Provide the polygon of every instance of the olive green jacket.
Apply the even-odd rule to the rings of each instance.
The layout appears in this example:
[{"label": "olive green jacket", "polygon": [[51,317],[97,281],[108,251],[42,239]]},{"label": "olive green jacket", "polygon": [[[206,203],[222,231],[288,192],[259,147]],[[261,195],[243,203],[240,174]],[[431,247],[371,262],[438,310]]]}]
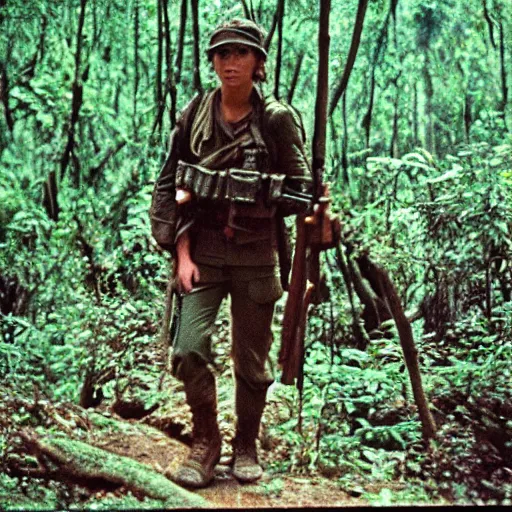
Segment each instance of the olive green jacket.
[{"label": "olive green jacket", "polygon": [[[231,265],[259,266],[276,265],[278,261],[278,247],[283,241],[283,217],[306,210],[309,205],[286,202],[279,203],[274,217],[255,222],[252,230],[235,230],[232,238],[227,239],[221,225],[217,226],[202,221],[208,220],[208,213],[202,212],[200,206],[193,201],[184,207],[177,207],[176,222],[178,226],[175,241],[183,230],[183,226],[190,230],[192,245],[192,257],[196,262],[214,266]],[[254,134],[254,139],[266,148],[268,156],[257,170],[263,173],[282,173],[288,177],[295,187],[299,184],[302,192],[311,190],[311,171],[304,151],[302,127],[291,108],[273,99],[264,100],[255,87],[251,98],[253,109],[251,130]],[[183,111],[170,137],[170,149],[155,186],[153,201],[160,190],[172,195],[177,166],[180,160],[193,164],[200,164],[200,157],[191,145],[191,132],[197,113],[201,113],[202,104],[208,99],[208,95],[219,95],[221,90],[217,89],[204,95],[197,95]],[[205,135],[212,151],[226,143],[215,130]],[[164,248],[173,251],[172,242],[164,245],[157,240]],[[255,216],[261,216],[261,210]]]}]

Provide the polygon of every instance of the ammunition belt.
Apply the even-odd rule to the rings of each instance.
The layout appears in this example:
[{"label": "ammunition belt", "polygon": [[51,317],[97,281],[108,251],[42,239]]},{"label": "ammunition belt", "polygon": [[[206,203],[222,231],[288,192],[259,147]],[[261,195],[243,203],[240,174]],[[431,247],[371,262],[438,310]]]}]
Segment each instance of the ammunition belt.
[{"label": "ammunition belt", "polygon": [[[299,190],[305,179],[288,177],[284,174],[268,174],[255,171],[235,168],[224,170],[211,170],[202,166],[179,161],[177,167],[175,184],[177,188],[184,188],[193,192],[197,199],[225,202],[255,203],[260,196],[268,204],[278,203],[282,200],[310,203],[312,196]],[[298,187],[292,183],[296,180]]]}]

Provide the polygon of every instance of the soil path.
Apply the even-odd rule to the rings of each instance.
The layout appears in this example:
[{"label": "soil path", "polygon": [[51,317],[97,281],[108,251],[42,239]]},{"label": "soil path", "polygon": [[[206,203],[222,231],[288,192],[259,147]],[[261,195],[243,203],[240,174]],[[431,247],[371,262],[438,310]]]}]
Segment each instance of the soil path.
[{"label": "soil path", "polygon": [[[212,508],[238,508],[242,509],[255,508],[310,507],[349,507],[367,506],[367,502],[360,498],[352,497],[339,488],[333,480],[319,476],[298,477],[298,476],[266,472],[260,481],[253,484],[240,484],[232,475],[228,466],[219,464],[216,468],[215,480],[208,488],[195,491],[209,501]],[[108,436],[96,439],[94,445],[121,455],[128,456],[161,472],[169,466],[174,470],[188,453],[188,447],[182,443],[169,437],[156,429],[150,427],[144,434],[132,433],[110,432]]]},{"label": "soil path", "polygon": [[352,497],[345,493],[331,481],[325,478],[317,477],[310,478],[265,474],[259,482],[252,484],[240,484],[231,476],[226,468],[223,475],[218,470],[214,483],[208,488],[196,492],[212,503],[212,507],[225,508],[239,508],[243,509],[252,508],[313,507],[353,507],[368,505],[364,500]]}]

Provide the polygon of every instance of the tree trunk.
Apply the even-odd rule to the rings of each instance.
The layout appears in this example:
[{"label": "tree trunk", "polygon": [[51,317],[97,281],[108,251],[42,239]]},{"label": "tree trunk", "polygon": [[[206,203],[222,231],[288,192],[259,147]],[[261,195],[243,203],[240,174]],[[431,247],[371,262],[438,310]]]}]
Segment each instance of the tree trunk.
[{"label": "tree trunk", "polygon": [[0,101],[3,106],[5,119],[8,129],[12,132],[14,125],[14,119],[10,108],[9,101],[9,83],[6,65],[0,60]]},{"label": "tree trunk", "polygon": [[331,167],[333,170],[334,180],[338,182],[339,176],[339,171],[341,163],[341,154],[338,146],[339,142],[339,138],[338,133],[333,115],[329,119],[330,128],[331,132],[331,149],[330,153],[331,157]]},{"label": "tree trunk", "polygon": [[315,115],[314,134],[312,144],[313,190],[314,197],[317,198],[322,195],[322,181],[325,163],[326,145],[327,107],[328,107],[329,61],[329,53],[330,39],[329,30],[330,0],[323,0],[321,4],[320,21],[318,41],[319,49],[319,58],[317,78],[317,91],[315,107]]},{"label": "tree trunk", "polygon": [[162,7],[163,0],[157,0],[157,52],[156,75],[156,94],[155,99],[157,107],[157,124],[161,127],[161,118],[160,114],[163,101],[162,78],[163,54],[163,25],[162,21],[163,15],[163,5]]},{"label": "tree trunk", "polygon": [[187,10],[188,0],[182,0],[181,4],[180,17],[180,24],[178,36],[177,49],[175,65],[176,72],[175,79],[175,83],[180,83],[181,79],[182,66],[184,47],[184,41],[187,19]]},{"label": "tree trunk", "polygon": [[[317,86],[315,108],[315,120],[312,147],[313,191],[313,200],[319,208],[325,208],[325,202],[322,206],[319,200],[324,194],[323,178],[325,163],[328,96],[329,78],[329,52],[330,42],[329,23],[331,4],[330,0],[322,0],[320,8],[320,20],[318,34],[319,59],[317,77]],[[317,304],[322,301],[320,286],[320,248],[311,244],[309,252],[307,271],[308,280],[314,285],[311,295],[313,303]]]},{"label": "tree trunk", "polygon": [[487,2],[486,0],[482,0],[483,10],[484,17],[486,21],[488,27],[490,40],[493,47],[494,48],[496,49],[496,44],[494,34],[494,22],[491,17],[488,10],[487,6]]},{"label": "tree trunk", "polygon": [[355,23],[352,38],[351,45],[342,77],[338,86],[335,90],[333,94],[329,110],[329,115],[331,115],[335,109],[339,100],[345,91],[355,62],[360,43],[361,35],[363,28],[366,11],[368,3],[368,0],[359,0]]},{"label": "tree trunk", "polygon": [[285,0],[279,0],[278,7],[277,19],[278,37],[278,43],[276,60],[275,77],[274,95],[276,99],[280,99],[279,87],[280,85],[280,75],[282,63],[282,51],[283,33],[283,29],[285,6]]},{"label": "tree trunk", "polygon": [[398,148],[398,136],[399,132],[398,128],[399,114],[399,108],[398,110],[399,102],[399,92],[398,81],[401,73],[400,72],[394,81],[395,92],[394,103],[394,112],[392,129],[392,133],[389,150],[389,154],[391,158],[397,157],[399,153]]},{"label": "tree trunk", "polygon": [[133,104],[133,121],[134,137],[136,141],[138,138],[137,105],[137,97],[140,79],[139,70],[139,31],[140,27],[139,16],[139,0],[134,0],[134,70],[134,81]]},{"label": "tree trunk", "polygon": [[370,139],[372,119],[374,103],[375,89],[375,67],[372,68],[371,75],[370,84],[369,101],[367,110],[363,118],[362,122],[362,126],[365,131],[365,140],[366,148],[368,149],[370,145]]},{"label": "tree trunk", "polygon": [[412,118],[413,129],[414,145],[417,146],[419,145],[419,139],[418,116],[418,87],[416,81],[413,88],[413,105],[412,114],[413,120]]},{"label": "tree trunk", "polygon": [[169,11],[168,0],[163,0],[163,16],[165,36],[165,50],[166,72],[166,91],[169,91],[171,99],[170,118],[171,127],[175,125],[177,113],[176,110],[176,96],[177,98],[176,84],[172,61],[172,52],[171,33],[169,17]]},{"label": "tree trunk", "polygon": [[342,161],[343,179],[343,183],[349,187],[350,185],[350,178],[348,170],[348,132],[347,119],[346,98],[346,94],[343,94],[342,101],[342,112],[343,128],[342,151]]},{"label": "tree trunk", "polygon": [[248,5],[246,0],[241,0],[241,2],[244,13],[245,18],[249,19],[254,21],[251,15],[251,13]]},{"label": "tree trunk", "polygon": [[470,94],[466,91],[464,103],[463,116],[464,120],[464,124],[466,143],[470,144],[470,133],[472,121],[472,114],[471,110],[472,106],[472,98]]},{"label": "tree trunk", "polygon": [[371,131],[371,125],[373,117],[373,113],[375,90],[375,80],[376,70],[380,60],[387,45],[387,39],[389,27],[389,20],[392,17],[396,25],[396,9],[398,0],[391,0],[390,7],[377,38],[372,60],[371,76],[370,83],[370,94],[368,108],[362,122],[362,125],[365,130],[366,140],[366,148],[369,148]]},{"label": "tree trunk", "polygon": [[279,15],[280,4],[281,0],[277,0],[277,4],[276,11],[274,14],[271,25],[268,31],[267,37],[265,38],[264,47],[267,52],[268,50],[270,45],[278,23]]},{"label": "tree trunk", "polygon": [[[67,129],[67,140],[63,154],[60,161],[60,168],[61,180],[64,176],[70,160],[74,157],[75,141],[75,128],[79,118],[79,114],[83,100],[83,87],[80,73],[83,41],[83,31],[85,20],[85,11],[88,0],[81,0],[81,4],[77,34],[76,45],[75,62],[74,81],[72,87],[72,106],[70,118]],[[79,187],[80,177],[75,166],[75,171],[73,177],[73,182],[76,187]],[[58,198],[55,196],[55,204]],[[58,214],[58,207],[56,211]]]},{"label": "tree trunk", "polygon": [[430,59],[429,48],[427,47],[425,51],[425,59],[423,69],[423,74],[425,93],[426,98],[425,103],[425,109],[424,113],[425,119],[425,146],[428,152],[433,155],[436,155],[434,127],[434,122],[433,99],[434,92],[431,74],[430,73]]},{"label": "tree trunk", "polygon": [[508,100],[508,92],[507,75],[507,71],[505,63],[505,51],[504,30],[503,23],[501,20],[499,23],[500,49],[500,60],[501,80],[502,98],[500,108],[501,113],[502,111],[502,117],[506,128],[506,111]]},{"label": "tree trunk", "polygon": [[305,53],[303,51],[298,55],[290,87],[287,98],[287,103],[292,104],[294,94],[301,68]]},{"label": "tree trunk", "polygon": [[194,68],[193,79],[194,89],[200,94],[203,90],[200,75],[200,36],[199,19],[198,6],[199,0],[191,0],[193,23],[194,47]]}]

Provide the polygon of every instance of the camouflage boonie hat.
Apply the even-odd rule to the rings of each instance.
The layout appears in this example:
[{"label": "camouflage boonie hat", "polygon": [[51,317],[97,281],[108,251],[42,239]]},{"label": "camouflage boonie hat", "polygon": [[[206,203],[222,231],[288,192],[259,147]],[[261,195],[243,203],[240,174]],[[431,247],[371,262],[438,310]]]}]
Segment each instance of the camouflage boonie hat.
[{"label": "camouflage boonie hat", "polygon": [[207,54],[210,61],[213,57],[214,51],[221,46],[228,44],[243,44],[251,47],[257,51],[263,59],[267,59],[267,53],[264,47],[264,35],[262,29],[255,23],[250,20],[246,19],[235,18],[220,25],[212,34],[210,39],[210,43]]}]

